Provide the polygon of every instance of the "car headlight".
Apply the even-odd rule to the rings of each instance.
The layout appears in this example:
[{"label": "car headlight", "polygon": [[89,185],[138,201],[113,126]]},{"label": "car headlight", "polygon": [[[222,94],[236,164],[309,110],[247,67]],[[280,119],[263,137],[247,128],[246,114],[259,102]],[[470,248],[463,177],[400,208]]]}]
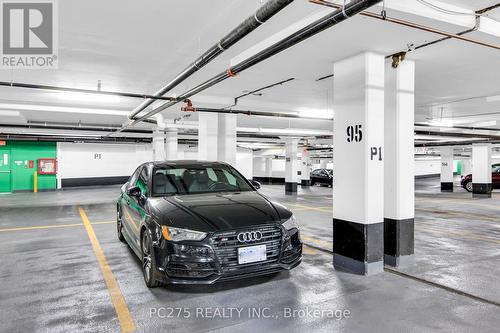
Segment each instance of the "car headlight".
[{"label": "car headlight", "polygon": [[294,228],[299,229],[299,225],[294,215],[292,215],[289,219],[282,224],[283,226],[286,230],[290,230]]},{"label": "car headlight", "polygon": [[198,241],[203,240],[207,235],[207,233],[186,229],[162,226],[162,234],[166,240],[177,241],[183,241],[187,240]]}]

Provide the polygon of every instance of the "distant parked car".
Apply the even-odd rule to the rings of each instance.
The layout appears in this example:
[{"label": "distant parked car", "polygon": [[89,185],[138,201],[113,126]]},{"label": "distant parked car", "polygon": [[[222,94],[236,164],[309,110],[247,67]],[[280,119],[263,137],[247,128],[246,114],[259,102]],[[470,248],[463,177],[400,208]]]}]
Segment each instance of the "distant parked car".
[{"label": "distant parked car", "polygon": [[[500,164],[496,164],[492,165],[492,188],[495,189],[500,189]],[[461,186],[469,192],[472,192],[473,186],[472,177],[471,173],[467,175],[462,177],[461,182]]]},{"label": "distant parked car", "polygon": [[322,185],[327,185],[332,186],[333,182],[333,170],[329,169],[317,169],[313,171],[312,172],[310,176],[311,181],[311,185],[319,184]]}]

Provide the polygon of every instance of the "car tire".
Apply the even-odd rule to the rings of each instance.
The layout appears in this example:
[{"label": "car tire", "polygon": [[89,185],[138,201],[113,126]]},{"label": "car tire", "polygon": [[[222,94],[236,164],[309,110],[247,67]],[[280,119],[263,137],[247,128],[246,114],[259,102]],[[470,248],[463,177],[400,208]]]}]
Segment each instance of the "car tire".
[{"label": "car tire", "polygon": [[469,182],[465,183],[464,187],[468,192],[472,192],[473,188],[473,184],[472,181],[467,181]]},{"label": "car tire", "polygon": [[316,184],[314,180],[311,180],[311,186],[315,186],[315,184]]},{"label": "car tire", "polygon": [[121,242],[125,242],[125,239],[123,235],[123,225],[120,210],[121,210],[118,206],[117,211],[117,236],[118,238]]},{"label": "car tire", "polygon": [[153,260],[153,248],[151,238],[148,232],[144,231],[141,237],[142,267],[143,275],[145,283],[148,288],[155,288],[160,286],[160,282],[154,278],[154,273],[156,270],[155,264],[155,260]]}]

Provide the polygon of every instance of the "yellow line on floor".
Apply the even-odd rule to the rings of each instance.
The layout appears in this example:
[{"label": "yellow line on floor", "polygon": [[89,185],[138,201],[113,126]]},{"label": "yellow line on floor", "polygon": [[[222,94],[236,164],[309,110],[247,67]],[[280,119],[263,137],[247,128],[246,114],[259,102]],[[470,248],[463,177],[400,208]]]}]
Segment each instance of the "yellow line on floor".
[{"label": "yellow line on floor", "polygon": [[136,327],[117,282],[108,263],[103,251],[85,212],[79,205],[78,207],[79,212],[84,225],[87,232],[99,265],[112,302],[116,311],[122,332],[132,332],[136,330]]},{"label": "yellow line on floor", "polygon": [[318,253],[318,251],[314,249],[309,247],[305,244],[304,244],[305,246],[303,248],[303,253],[310,255],[313,255]]},{"label": "yellow line on floor", "polygon": [[301,234],[300,236],[302,240],[304,240],[312,243],[319,246],[320,247],[329,249],[333,247],[332,243],[324,240],[319,239],[314,237],[308,236]]},{"label": "yellow line on floor", "polygon": [[[64,224],[56,225],[34,226],[24,227],[8,228],[0,229],[0,232],[24,231],[29,230],[38,230],[42,229],[59,228],[84,226],[83,224],[79,223],[76,223],[72,224]],[[117,223],[114,221],[104,221],[102,222],[96,222],[90,223],[94,225],[102,224],[106,224]]]},{"label": "yellow line on floor", "polygon": [[500,240],[487,237],[481,235],[473,234],[462,232],[449,230],[442,228],[438,228],[434,226],[430,226],[428,225],[422,226],[420,221],[419,223],[420,225],[420,229],[427,231],[435,232],[444,234],[445,235],[451,237],[455,236],[459,238],[466,239],[477,240],[495,244],[500,244]]},{"label": "yellow line on floor", "polygon": [[477,220],[481,220],[498,222],[500,220],[497,218],[495,218],[481,214],[470,213],[466,213],[458,211],[441,210],[437,209],[421,208],[415,208],[416,211],[427,212],[439,215],[448,215],[455,216],[463,218],[469,218]]},{"label": "yellow line on floor", "polygon": [[330,213],[332,212],[332,208],[328,206],[320,206],[316,207],[308,206],[297,204],[285,204],[288,206],[295,207],[294,209],[298,211],[303,210],[312,210]]}]

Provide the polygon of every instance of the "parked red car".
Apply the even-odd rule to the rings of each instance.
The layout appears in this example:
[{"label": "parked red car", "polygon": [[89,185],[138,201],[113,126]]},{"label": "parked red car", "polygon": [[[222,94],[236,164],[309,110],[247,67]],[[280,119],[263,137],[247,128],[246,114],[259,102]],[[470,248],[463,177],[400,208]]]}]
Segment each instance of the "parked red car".
[{"label": "parked red car", "polygon": [[[492,167],[492,188],[495,189],[500,189],[500,164],[494,164]],[[472,192],[472,176],[473,175],[469,174],[467,175],[462,177],[461,182],[461,186],[469,192]]]}]

